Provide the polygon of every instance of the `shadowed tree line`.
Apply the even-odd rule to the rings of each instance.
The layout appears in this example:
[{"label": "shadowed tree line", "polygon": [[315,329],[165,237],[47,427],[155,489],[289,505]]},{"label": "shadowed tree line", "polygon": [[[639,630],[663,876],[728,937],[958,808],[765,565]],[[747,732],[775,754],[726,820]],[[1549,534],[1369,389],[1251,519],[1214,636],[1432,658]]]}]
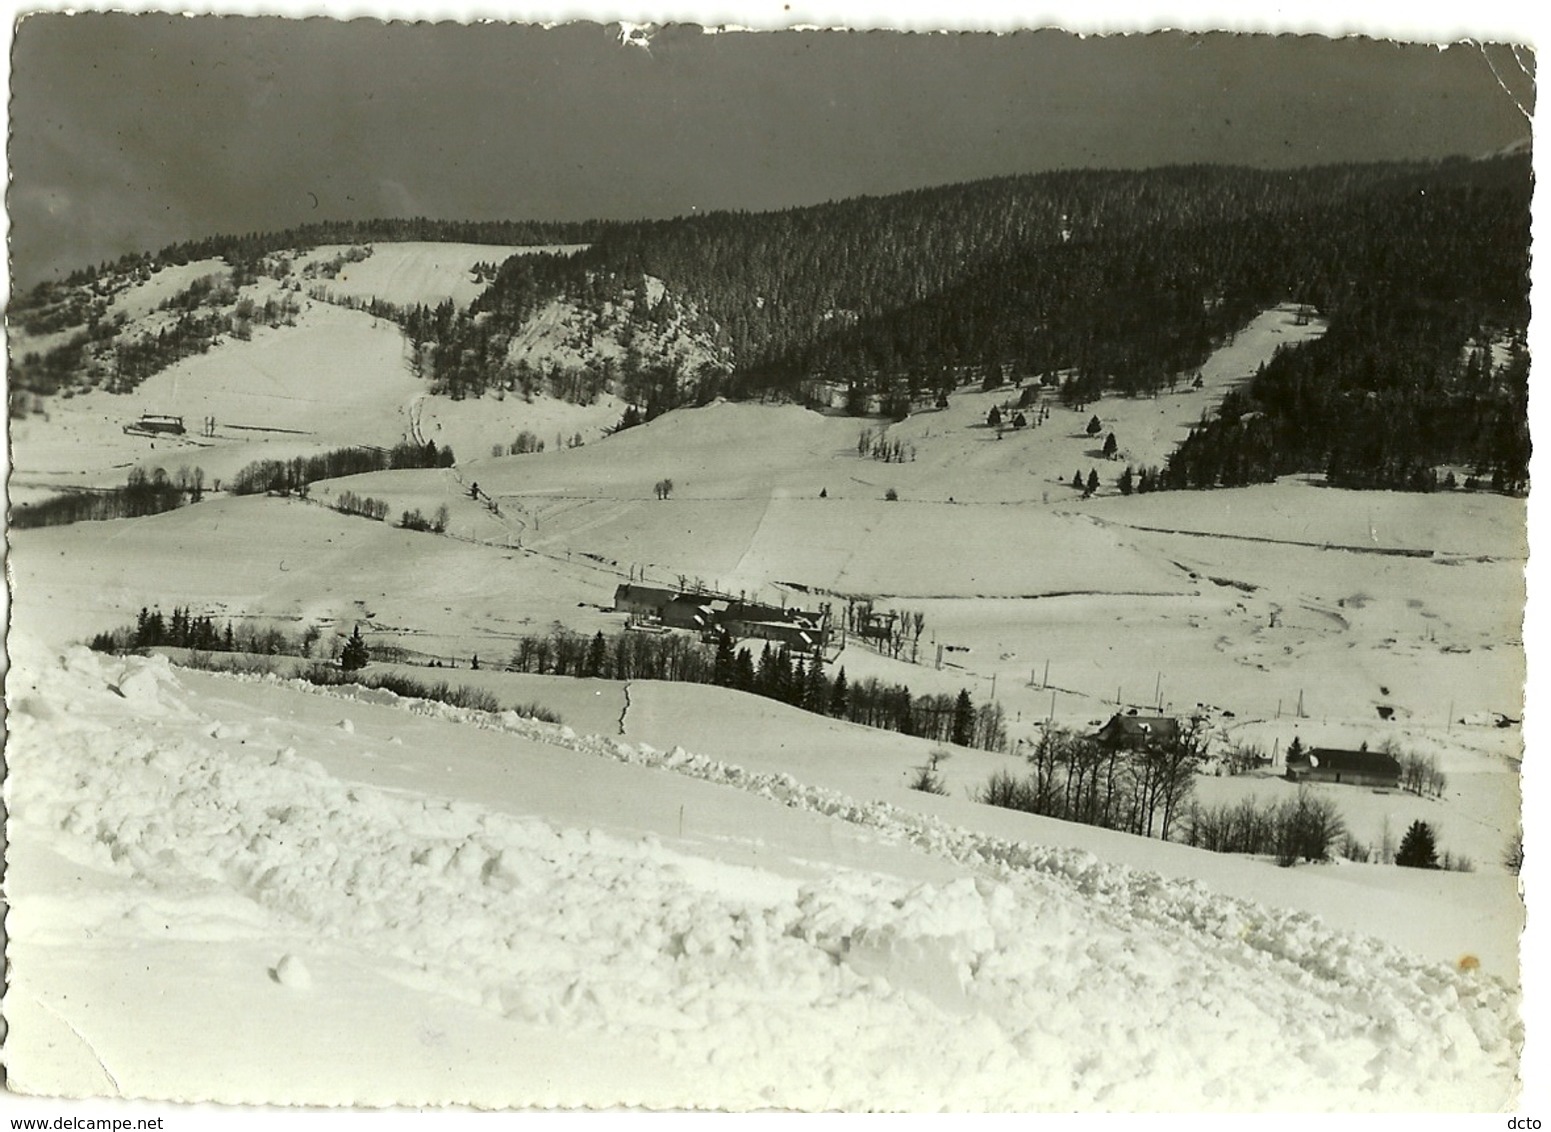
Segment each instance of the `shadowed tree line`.
[{"label": "shadowed tree line", "polygon": [[19,505],[11,512],[10,521],[15,528],[55,526],[78,522],[140,517],[165,512],[202,499],[205,489],[203,469],[183,467],[172,478],[160,467],[149,473],[139,467],[131,471],[124,486],[100,491],[80,491],[56,496],[39,502]]},{"label": "shadowed tree line", "polygon": [[551,634],[520,637],[508,665],[510,671],[621,680],[652,679],[717,685],[755,694],[822,715],[909,735],[993,750],[1006,748],[1005,717],[999,704],[975,704],[968,693],[913,695],[907,687],[885,683],[871,677],[851,683],[842,667],[829,677],[821,663],[795,656],[786,647],[766,643],[757,655],[748,647],[738,648],[723,634],[713,646],[681,634],[622,633],[610,638],[599,632],[592,637],[560,631]]},{"label": "shadowed tree line", "polygon": [[341,448],[317,455],[284,460],[265,460],[252,463],[237,472],[228,483],[228,490],[234,494],[254,494],[267,492],[280,494],[305,493],[307,486],[316,481],[385,470],[451,467],[456,462],[451,446],[438,447],[433,440],[422,444],[407,441],[388,449],[365,447]]}]

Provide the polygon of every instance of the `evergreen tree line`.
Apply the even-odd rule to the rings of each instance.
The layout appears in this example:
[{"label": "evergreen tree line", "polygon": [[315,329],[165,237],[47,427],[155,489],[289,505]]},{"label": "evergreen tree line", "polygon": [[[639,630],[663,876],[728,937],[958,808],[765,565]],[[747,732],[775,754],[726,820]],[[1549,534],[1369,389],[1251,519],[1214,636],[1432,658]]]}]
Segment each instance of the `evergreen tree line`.
[{"label": "evergreen tree line", "polygon": [[[160,610],[142,607],[133,626],[99,633],[90,638],[89,647],[95,651],[118,653],[160,647],[183,648],[205,652],[242,653],[261,656],[311,656],[323,638],[318,627],[310,626],[300,634],[288,634],[277,628],[246,624],[234,626],[229,619],[220,629],[210,616],[192,614],[188,607],[174,607],[169,616]],[[331,646],[337,656],[338,644],[336,640]]]},{"label": "evergreen tree line", "polygon": [[1509,333],[1505,361],[1495,365],[1489,343],[1502,327],[1468,305],[1431,306],[1384,290],[1365,297],[1319,339],[1277,352],[1244,388],[1227,393],[1215,414],[1203,420],[1171,455],[1163,472],[1164,487],[1199,488],[1266,482],[1294,472],[1322,472],[1335,487],[1430,491],[1457,486],[1453,473],[1440,470],[1443,465],[1465,466],[1469,482],[1512,494],[1527,491],[1530,445],[1527,411],[1529,360],[1520,331]]},{"label": "evergreen tree line", "polygon": [[1006,748],[1005,715],[995,703],[976,705],[966,690],[955,696],[939,694],[912,695],[907,687],[883,683],[872,676],[852,684],[841,667],[831,679],[820,662],[793,657],[789,649],[767,642],[756,657],[750,647],[736,648],[724,634],[713,647],[683,634],[621,633],[609,639],[600,631],[592,637],[560,631],[545,636],[531,635],[520,638],[508,666],[510,671],[622,680],[651,679],[718,685],[771,698],[814,713],[914,736],[994,750]]},{"label": "evergreen tree line", "polygon": [[130,254],[96,268],[72,273],[64,283],[77,286],[101,274],[131,270],[142,264],[161,267],[220,257],[228,262],[257,261],[276,252],[330,245],[362,245],[377,242],[437,242],[515,246],[572,245],[591,242],[610,222],[550,222],[511,220],[455,221],[418,217],[323,221],[276,231],[220,235],[168,245],[155,253]]},{"label": "evergreen tree line", "polygon": [[[644,338],[692,309],[736,369],[687,375],[665,358],[595,364],[570,394],[613,383],[648,415],[714,394],[797,396],[814,377],[841,382],[857,412],[878,401],[895,416],[966,383],[1062,374],[1061,395],[1079,405],[1106,391],[1149,395],[1195,367],[1265,305],[1295,299],[1330,324],[1324,339],[1285,353],[1223,416],[1212,417],[1167,471],[1165,487],[1244,483],[1291,471],[1324,471],[1337,486],[1429,486],[1439,463],[1459,462],[1507,492],[1527,483],[1526,400],[1517,373],[1470,374],[1468,343],[1522,335],[1528,320],[1530,160],[1517,157],[1268,170],[1200,166],[1134,171],[1076,170],[1017,176],[761,214],[723,212],[668,220],[570,226],[450,225],[421,220],[318,225],[276,234],[223,237],[162,250],[157,263],[221,254],[237,269],[286,246],[412,238],[529,237],[590,246],[574,255],[511,256],[467,313],[448,305],[398,313],[423,374],[454,397],[518,391],[555,375],[524,375],[509,360],[509,341],[526,319],[557,297],[593,312],[645,293],[644,275],[662,279],[675,299],[629,303]],[[178,348],[195,348],[214,328],[189,324]],[[143,362],[130,354],[118,368],[131,381]]]},{"label": "evergreen tree line", "polygon": [[1195,775],[1204,750],[1205,735],[1198,730],[1186,731],[1174,740],[1144,750],[1105,745],[1088,736],[1053,728],[1046,730],[1025,756],[1029,770],[1022,777],[1006,769],[996,772],[977,796],[977,801],[1055,818],[1169,840],[1178,824],[1193,796]]},{"label": "evergreen tree line", "polygon": [[[757,215],[731,213],[611,226],[577,256],[508,260],[470,314],[425,319],[411,337],[433,346],[439,368],[470,394],[498,379],[512,328],[558,293],[583,306],[645,273],[660,278],[716,321],[737,364],[730,378],[656,389],[659,400],[799,391],[814,376],[845,384],[856,412],[877,401],[894,416],[966,383],[1061,374],[1062,398],[1080,405],[1107,391],[1152,395],[1192,370],[1264,306],[1294,298],[1329,322],[1330,334],[1279,363],[1308,377],[1334,375],[1312,394],[1299,378],[1301,415],[1272,404],[1243,406],[1186,451],[1161,487],[1242,483],[1289,471],[1326,471],[1341,486],[1421,486],[1432,466],[1450,459],[1476,464],[1506,491],[1523,484],[1527,447],[1524,404],[1513,375],[1439,386],[1434,371],[1458,365],[1470,336],[1521,335],[1528,318],[1529,166],[1522,156],[1479,161],[1346,166],[1276,172],[1216,167],[1047,173]],[[1255,401],[1271,400],[1271,387],[1256,382]]]},{"label": "evergreen tree line", "polygon": [[1527,321],[1529,167],[1522,158],[1426,166],[1376,166],[1305,170],[1275,176],[1251,170],[1211,169],[1077,175],[1093,198],[1088,216],[1068,220],[1059,239],[1016,249],[974,268],[940,292],[833,329],[767,366],[765,378],[818,369],[884,393],[903,385],[894,401],[1005,370],[1036,375],[1071,369],[1071,393],[1087,401],[1105,389],[1134,394],[1156,393],[1175,374],[1192,369],[1258,310],[1277,301],[1297,298],[1336,322],[1376,289],[1446,307],[1479,311],[1497,325],[1522,327]]},{"label": "evergreen tree line", "polygon": [[341,448],[317,455],[286,460],[264,460],[251,463],[233,475],[227,486],[233,494],[275,493],[279,494],[304,493],[311,483],[321,480],[392,469],[451,467],[456,462],[451,446],[438,447],[433,440],[422,445],[411,441],[404,441],[390,449],[367,447]]},{"label": "evergreen tree line", "polygon": [[169,511],[190,502],[200,502],[204,492],[204,471],[200,468],[181,468],[175,477],[169,477],[164,469],[158,468],[149,474],[143,468],[131,469],[125,486],[101,491],[67,493],[34,503],[18,505],[11,513],[11,522],[17,528],[27,528],[64,525],[77,522],[139,517]]}]

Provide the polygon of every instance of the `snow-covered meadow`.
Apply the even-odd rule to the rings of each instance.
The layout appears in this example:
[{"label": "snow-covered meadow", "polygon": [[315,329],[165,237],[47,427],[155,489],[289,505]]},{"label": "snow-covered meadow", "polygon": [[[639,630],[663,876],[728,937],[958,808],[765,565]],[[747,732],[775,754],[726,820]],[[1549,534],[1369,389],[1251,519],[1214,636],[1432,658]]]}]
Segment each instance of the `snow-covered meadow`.
[{"label": "snow-covered meadow", "polygon": [[[85,392],[15,425],[16,489],[26,493],[120,482],[131,465],[229,474],[249,461],[410,437],[454,446],[457,468],[376,473],[312,485],[311,500],[223,497],[151,517],[14,532],[9,563],[16,594],[7,695],[10,1085],[46,1094],[305,1104],[869,1109],[1502,1111],[1519,1096],[1522,898],[1500,859],[1519,808],[1523,715],[1524,503],[1493,496],[1339,492],[1296,481],[1232,491],[1120,497],[1111,484],[1126,460],[1156,463],[1202,410],[1285,340],[1319,330],[1268,310],[1203,368],[1203,389],[1061,410],[1038,428],[998,434],[984,419],[1017,392],[960,390],[949,407],[887,426],[782,406],[712,403],[605,438],[622,403],[428,396],[393,325],[316,300],[296,320],[176,364],[127,397]],[[1085,731],[1126,707],[1205,712],[1217,743],[1395,743],[1437,757],[1451,784],[1439,800],[1326,786],[1360,839],[1423,816],[1476,871],[1440,873],[1345,862],[1293,869],[979,805],[972,795],[1015,755],[957,749],[943,765],[948,797],[907,789],[927,742],[840,723],[725,689],[492,673],[522,633],[617,631],[613,587],[640,577],[670,585],[684,579],[797,605],[860,598],[926,614],[928,646],[915,664],[850,642],[834,663],[914,690],[997,699],[1016,739],[1049,722]],[[174,603],[218,619],[345,634],[457,661],[456,679],[560,711],[564,726],[264,679],[238,679],[86,653],[78,642]],[[483,252],[378,251],[333,284],[397,302],[471,298],[469,270]],[[332,512],[341,491],[387,499],[392,512],[448,506],[446,538]],[[141,410],[219,417],[216,437],[151,440],[120,431]],[[1269,774],[1198,780],[1203,801],[1273,796],[1288,784]],[[913,458],[888,464],[858,453],[860,429],[887,431]],[[1123,459],[1107,463],[1084,428],[1090,412],[1118,436]],[[551,443],[544,454],[488,457],[521,429]],[[1095,466],[1105,488],[1085,501],[1069,479]],[[179,277],[114,301],[149,308]]]},{"label": "snow-covered meadow", "polygon": [[22,1091],[231,1102],[524,1105],[838,1109],[1494,1110],[1513,1105],[1521,1032],[1516,989],[1474,964],[1425,961],[1377,938],[1333,930],[1312,914],[1250,901],[1073,850],[1040,846],[732,763],[524,719],[248,680],[176,673],[162,658],[105,659],[78,648],[47,657],[18,642],[24,673],[12,691],[12,976],[6,1015],[25,1042],[7,1054],[11,1084]]}]

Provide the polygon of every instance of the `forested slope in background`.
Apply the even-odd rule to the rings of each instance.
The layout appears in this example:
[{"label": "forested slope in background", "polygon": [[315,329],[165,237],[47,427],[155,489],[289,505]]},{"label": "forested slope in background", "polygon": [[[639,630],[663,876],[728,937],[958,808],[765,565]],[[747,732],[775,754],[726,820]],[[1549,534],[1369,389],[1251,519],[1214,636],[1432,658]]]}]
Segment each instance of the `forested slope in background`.
[{"label": "forested slope in background", "polygon": [[1108,393],[1149,396],[1178,381],[1257,312],[1272,303],[1297,302],[1330,326],[1320,342],[1285,351],[1195,431],[1163,472],[1163,486],[1193,487],[1252,482],[1296,471],[1325,472],[1335,484],[1425,489],[1442,484],[1451,467],[1510,492],[1528,485],[1527,356],[1530,166],[1527,153],[1476,160],[1269,170],[1208,166],[1132,171],[1068,171],[1009,177],[767,213],[723,212],[668,220],[566,224],[408,220],[313,225],[290,232],[198,241],[162,250],[152,262],[219,256],[252,269],[277,248],[399,239],[587,245],[575,254],[512,256],[470,308],[375,309],[403,326],[432,389],[461,398],[515,385],[510,345],[536,315],[558,299],[581,311],[624,310],[635,325],[688,325],[731,362],[690,373],[633,352],[605,361],[582,389],[612,388],[648,416],[716,395],[808,398],[822,382],[851,411],[900,416],[965,384],[1041,380],[1071,405]]}]

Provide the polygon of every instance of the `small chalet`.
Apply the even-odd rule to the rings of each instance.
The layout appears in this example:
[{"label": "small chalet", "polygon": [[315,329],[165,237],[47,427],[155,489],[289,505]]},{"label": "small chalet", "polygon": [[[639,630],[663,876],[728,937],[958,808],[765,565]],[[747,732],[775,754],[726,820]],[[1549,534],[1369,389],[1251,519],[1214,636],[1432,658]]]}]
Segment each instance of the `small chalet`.
[{"label": "small chalet", "polygon": [[1399,789],[1402,768],[1398,760],[1391,755],[1377,751],[1314,748],[1295,754],[1288,754],[1285,776],[1293,781],[1325,782],[1393,789]]},{"label": "small chalet", "polygon": [[1131,715],[1116,713],[1094,736],[1095,740],[1108,747],[1137,750],[1146,750],[1176,741],[1180,738],[1179,720],[1172,717]]},{"label": "small chalet", "polygon": [[675,591],[665,588],[631,584],[622,584],[617,587],[614,600],[614,611],[627,613],[634,617],[647,617],[661,619],[666,608],[678,595]]}]

